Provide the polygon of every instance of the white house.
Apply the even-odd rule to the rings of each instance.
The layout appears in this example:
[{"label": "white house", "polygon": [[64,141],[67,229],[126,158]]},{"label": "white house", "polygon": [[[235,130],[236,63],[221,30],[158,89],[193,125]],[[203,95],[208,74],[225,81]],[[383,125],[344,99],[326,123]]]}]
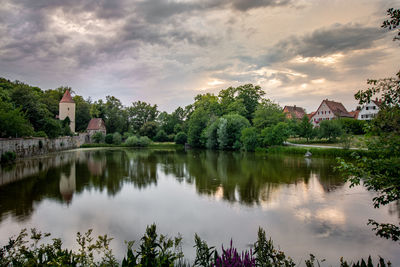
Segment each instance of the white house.
[{"label": "white house", "polygon": [[319,126],[319,123],[324,120],[330,120],[339,118],[344,117],[353,118],[353,117],[346,109],[343,105],[342,103],[333,101],[326,99],[322,101],[322,102],[318,108],[315,112],[311,117],[310,121],[313,125],[314,127]]},{"label": "white house", "polygon": [[360,111],[358,115],[358,120],[370,120],[374,118],[376,116],[380,109],[381,104],[381,100],[375,99],[377,100],[372,100],[365,105]]}]

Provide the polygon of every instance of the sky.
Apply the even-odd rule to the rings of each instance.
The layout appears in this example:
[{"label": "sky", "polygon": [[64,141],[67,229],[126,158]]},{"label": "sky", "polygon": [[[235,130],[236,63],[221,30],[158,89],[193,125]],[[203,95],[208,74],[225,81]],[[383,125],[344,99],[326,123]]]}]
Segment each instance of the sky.
[{"label": "sky", "polygon": [[177,107],[191,104],[197,94],[211,93],[218,94],[219,90],[249,83],[261,86],[267,97],[283,106],[292,105],[304,107],[307,112],[315,111],[324,98],[342,102],[349,111],[358,106],[353,94],[358,90],[367,88],[367,78],[393,77],[399,69],[400,55],[399,43],[391,41],[396,33],[381,28],[382,21],[387,19],[386,10],[391,7],[400,8],[400,0],[329,0],[178,0],[118,0],[0,0],[0,76],[12,80],[19,80],[46,90],[69,85],[77,94],[93,100],[104,99],[108,94],[117,97],[127,106],[139,100],[158,105],[160,110],[171,112]]}]

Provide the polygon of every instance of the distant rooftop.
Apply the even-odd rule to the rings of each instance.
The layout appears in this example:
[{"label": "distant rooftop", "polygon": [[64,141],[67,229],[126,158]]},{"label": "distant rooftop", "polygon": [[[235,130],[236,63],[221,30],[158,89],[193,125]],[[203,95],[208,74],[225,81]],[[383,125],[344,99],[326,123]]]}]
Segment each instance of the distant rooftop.
[{"label": "distant rooftop", "polygon": [[286,113],[293,114],[297,119],[301,119],[306,115],[305,111],[302,107],[298,107],[295,105],[293,106],[285,106],[283,111]]},{"label": "distant rooftop", "polygon": [[353,117],[346,109],[343,105],[342,103],[333,101],[326,99],[324,100],[323,100],[329,108],[336,116],[341,117]]},{"label": "distant rooftop", "polygon": [[100,118],[92,118],[89,123],[87,129],[88,130],[104,130],[106,129],[104,121]]},{"label": "distant rooftop", "polygon": [[74,102],[70,93],[69,90],[66,90],[60,102],[61,103],[74,103]]}]

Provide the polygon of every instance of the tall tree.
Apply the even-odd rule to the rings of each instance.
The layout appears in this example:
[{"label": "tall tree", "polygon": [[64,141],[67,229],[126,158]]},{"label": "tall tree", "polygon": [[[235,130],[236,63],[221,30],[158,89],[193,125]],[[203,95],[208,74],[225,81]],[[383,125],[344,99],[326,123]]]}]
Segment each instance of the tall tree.
[{"label": "tall tree", "polygon": [[82,96],[74,95],[73,99],[76,105],[75,119],[76,129],[77,132],[81,132],[85,131],[91,118],[90,112],[91,104],[89,101],[84,100]]},{"label": "tall tree", "polygon": [[25,84],[18,84],[11,93],[11,98],[16,107],[18,107],[24,112],[34,128],[35,131],[45,130],[44,129],[45,118],[52,118],[52,115],[47,108],[45,104],[41,103],[40,99],[43,93],[41,90],[34,87],[31,87]]},{"label": "tall tree", "polygon": [[14,109],[10,103],[3,102],[0,98],[0,137],[17,137],[28,136],[33,134],[33,129],[28,120],[26,119],[24,113],[18,108]]},{"label": "tall tree", "polygon": [[255,110],[253,122],[254,126],[260,131],[265,128],[276,124],[285,120],[285,116],[283,112],[283,109],[277,104],[267,99],[263,99],[261,103],[258,105],[256,110]]},{"label": "tall tree", "polygon": [[245,117],[250,121],[252,121],[254,113],[258,105],[265,93],[261,88],[259,85],[255,86],[252,84],[245,84],[247,85],[243,85],[236,88],[237,92],[237,99],[241,99],[246,109],[246,112]]},{"label": "tall tree", "polygon": [[113,96],[106,96],[105,111],[105,122],[107,130],[107,132],[111,133],[118,132],[125,132],[128,128],[128,115],[122,104],[120,100]]},{"label": "tall tree", "polygon": [[157,110],[157,105],[152,105],[148,103],[140,101],[136,101],[138,102],[134,102],[131,104],[133,105],[128,108],[129,122],[130,126],[133,130],[135,132],[139,132],[139,131],[143,126],[145,124],[148,122],[155,121],[159,113],[158,108]]}]

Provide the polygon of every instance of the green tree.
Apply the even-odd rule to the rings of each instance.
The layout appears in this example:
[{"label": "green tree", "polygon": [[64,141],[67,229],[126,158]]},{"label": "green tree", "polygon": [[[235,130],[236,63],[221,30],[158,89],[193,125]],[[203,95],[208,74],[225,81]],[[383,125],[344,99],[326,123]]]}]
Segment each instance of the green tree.
[{"label": "green tree", "polygon": [[113,134],[113,137],[112,141],[113,139],[113,144],[114,144],[118,145],[122,143],[122,137],[120,133],[116,132]]},{"label": "green tree", "polygon": [[[373,198],[374,207],[379,208],[380,206],[399,201],[400,197],[400,70],[394,78],[375,79],[367,80],[370,87],[364,90],[359,90],[355,96],[360,105],[367,103],[376,95],[380,95],[383,100],[380,110],[376,118],[372,120],[371,126],[368,130],[368,133],[375,136],[368,141],[369,150],[373,153],[373,157],[360,157],[356,155],[353,161],[338,160],[339,165],[338,168],[346,179],[351,182],[351,186],[358,185],[362,182],[367,189],[376,192],[377,196]],[[400,241],[400,224],[383,223],[373,220],[369,220],[369,224],[373,225],[373,228],[379,236],[397,241]],[[399,24],[400,18],[400,9],[389,9],[388,14],[392,20],[383,22],[382,27],[396,28]],[[400,39],[399,37],[395,37],[395,41]]]},{"label": "green tree", "polygon": [[97,132],[93,134],[92,137],[93,142],[98,143],[103,143],[105,138],[104,134],[101,132]]},{"label": "green tree", "polygon": [[185,144],[187,140],[187,136],[184,132],[180,132],[176,134],[175,139],[176,140],[174,140],[176,144]]},{"label": "green tree", "polygon": [[136,101],[131,104],[133,105],[128,108],[129,120],[130,127],[132,128],[134,132],[138,133],[140,130],[146,123],[150,122],[155,121],[159,113],[157,109],[157,105],[152,105],[148,103],[140,101]]},{"label": "green tree", "polygon": [[339,121],[342,127],[343,131],[349,134],[353,134],[358,135],[365,134],[365,131],[366,121],[362,120],[359,120],[351,118],[340,118]]},{"label": "green tree", "polygon": [[168,137],[165,131],[161,129],[162,130],[159,130],[154,138],[154,140],[160,142],[164,142],[168,141]]},{"label": "green tree", "polygon": [[93,118],[102,118],[104,122],[106,119],[106,108],[105,104],[101,98],[100,100],[96,101],[95,102],[91,104],[90,111],[90,116]]},{"label": "green tree", "polygon": [[68,116],[61,122],[62,126],[62,132],[61,134],[65,136],[72,136],[72,133],[70,127],[71,121],[69,117]]},{"label": "green tree", "polygon": [[209,118],[209,113],[201,107],[199,108],[198,108],[191,114],[188,125],[189,125],[188,130],[188,142],[191,146],[196,147],[202,147],[204,146],[204,142],[202,140],[202,133],[205,128],[206,128]]},{"label": "green tree", "polygon": [[219,121],[217,132],[217,137],[219,148],[223,150],[228,148],[228,136],[227,123],[227,119],[225,118],[221,118]]},{"label": "green tree", "polygon": [[107,132],[111,133],[118,132],[125,132],[128,128],[128,115],[122,104],[120,100],[113,96],[106,96],[105,111],[105,123],[107,130]]},{"label": "green tree", "polygon": [[313,127],[312,122],[311,124],[307,115],[304,115],[300,124],[299,123],[298,132],[299,136],[307,139],[307,142],[315,136],[315,132],[313,131]]},{"label": "green tree", "polygon": [[44,121],[43,126],[43,130],[47,135],[50,138],[55,138],[63,134],[63,129],[60,121],[50,118],[45,118]]},{"label": "green tree", "polygon": [[258,145],[258,133],[256,128],[252,127],[248,128],[244,128],[241,133],[241,137],[240,139],[243,145],[243,148],[247,151],[254,151],[255,149]]},{"label": "green tree", "polygon": [[33,87],[31,87],[25,84],[19,84],[14,87],[11,93],[11,98],[16,107],[19,107],[26,115],[33,127],[35,131],[45,130],[44,129],[45,118],[52,118],[52,115],[47,108],[45,104],[41,103],[40,99],[42,93],[40,89]]},{"label": "green tree", "polygon": [[208,93],[202,95],[200,94],[195,97],[194,109],[197,110],[197,109],[201,109],[205,111],[211,116],[220,116],[222,112],[221,111],[221,107],[218,101],[218,97],[212,94]]},{"label": "green tree", "polygon": [[[388,30],[392,30],[398,28],[399,28],[400,22],[400,9],[397,9],[391,8],[387,10],[387,14],[390,18],[390,20],[385,20],[382,25],[381,27],[386,28],[390,29]],[[397,37],[396,35],[393,40],[396,41],[396,40],[400,40],[400,29],[398,29]]]},{"label": "green tree", "polygon": [[29,136],[33,134],[33,129],[29,122],[25,117],[24,113],[19,109],[13,109],[11,103],[5,103],[0,100],[0,137],[18,137]]},{"label": "green tree", "polygon": [[74,95],[73,99],[76,105],[75,120],[75,127],[77,132],[84,132],[86,129],[91,118],[90,112],[91,106],[90,100],[84,100],[82,96]]},{"label": "green tree", "polygon": [[113,144],[113,134],[107,134],[105,137],[105,143],[109,144]]},{"label": "green tree", "polygon": [[320,124],[318,132],[320,138],[326,138],[330,140],[328,141],[334,141],[343,134],[343,130],[341,125],[339,121],[337,120],[325,120],[320,123]]},{"label": "green tree", "polygon": [[143,136],[148,136],[152,140],[157,133],[158,129],[158,124],[154,121],[147,121],[140,129],[140,135]]},{"label": "green tree", "polygon": [[290,134],[290,130],[288,124],[284,122],[280,122],[276,125],[272,126],[266,128],[261,131],[261,135],[260,135],[263,145],[265,146],[282,145],[284,141],[286,141]]},{"label": "green tree", "polygon": [[70,89],[72,88],[64,87],[60,87],[56,89],[51,89],[44,91],[43,95],[41,97],[41,102],[46,105],[47,109],[52,113],[52,117],[55,118],[58,114],[59,116],[59,103],[66,89]]},{"label": "green tree", "polygon": [[279,123],[285,121],[285,114],[283,113],[283,109],[277,104],[267,99],[264,99],[257,107],[254,114],[253,125],[260,131],[265,128]]},{"label": "green tree", "polygon": [[210,149],[217,149],[219,145],[218,140],[218,131],[221,120],[216,120],[208,126],[205,133],[207,139],[206,143],[206,147]]},{"label": "green tree", "polygon": [[254,113],[258,105],[265,93],[261,88],[260,86],[255,86],[251,84],[246,84],[236,88],[237,92],[237,99],[241,99],[246,109],[246,112],[245,117],[251,122],[254,116]]}]

